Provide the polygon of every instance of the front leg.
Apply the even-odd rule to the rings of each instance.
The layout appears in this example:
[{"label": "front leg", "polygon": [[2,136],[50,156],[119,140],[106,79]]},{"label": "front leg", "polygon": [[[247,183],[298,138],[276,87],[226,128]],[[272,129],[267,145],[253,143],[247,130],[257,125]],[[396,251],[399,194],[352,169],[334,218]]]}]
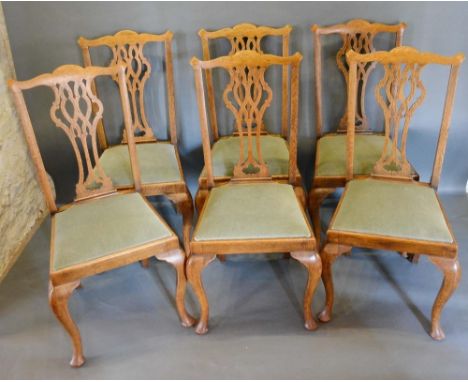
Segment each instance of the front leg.
[{"label": "front leg", "polygon": [[193,254],[188,258],[187,267],[187,275],[190,282],[199,301],[200,307],[200,319],[195,330],[197,334],[205,334],[208,330],[209,308],[207,297],[202,282],[201,273],[206,266],[215,259],[216,255],[207,255]]},{"label": "front leg", "polygon": [[322,322],[327,322],[331,320],[334,300],[334,289],[332,273],[332,265],[337,258],[341,255],[349,251],[351,251],[351,247],[330,243],[326,243],[320,254],[322,262],[322,280],[325,288],[326,296],[326,301],[325,306],[318,318]]},{"label": "front leg", "polygon": [[185,305],[186,282],[185,269],[185,256],[182,250],[179,249],[168,252],[159,254],[155,256],[157,259],[168,262],[170,264],[175,268],[177,276],[176,289],[176,306],[181,322],[182,326],[186,327],[190,327],[194,324],[195,320],[186,312]]},{"label": "front leg", "polygon": [[317,328],[317,324],[313,317],[312,308],[312,301],[322,270],[322,265],[320,257],[314,252],[292,252],[291,256],[305,266],[308,272],[308,279],[305,291],[303,305],[304,312],[305,328],[308,330],[314,330]]},{"label": "front leg", "polygon": [[51,281],[49,284],[49,303],[56,317],[60,322],[71,338],[73,347],[73,354],[70,363],[71,367],[79,367],[83,365],[85,361],[83,354],[82,347],[81,338],[79,330],[72,318],[69,311],[68,304],[69,298],[75,289],[80,285],[80,281],[79,280],[68,283],[54,286]]},{"label": "front leg", "polygon": [[445,338],[445,335],[441,327],[440,322],[441,313],[444,306],[456,289],[459,283],[461,275],[461,267],[457,257],[453,259],[450,259],[433,256],[429,256],[429,260],[434,264],[442,271],[444,276],[442,284],[433,306],[432,310],[431,331],[431,337],[436,340],[441,340]]}]

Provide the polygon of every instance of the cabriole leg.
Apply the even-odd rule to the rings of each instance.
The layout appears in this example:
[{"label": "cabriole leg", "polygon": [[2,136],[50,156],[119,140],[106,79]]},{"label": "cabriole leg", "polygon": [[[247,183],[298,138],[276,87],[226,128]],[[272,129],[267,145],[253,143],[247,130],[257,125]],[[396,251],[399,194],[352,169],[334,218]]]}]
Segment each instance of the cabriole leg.
[{"label": "cabriole leg", "polygon": [[49,281],[49,303],[55,315],[71,338],[72,342],[73,350],[72,358],[69,364],[73,367],[79,367],[83,365],[85,361],[83,354],[80,332],[69,312],[68,303],[69,298],[75,289],[80,285],[80,280],[60,285],[54,286]]},{"label": "cabriole leg", "polygon": [[322,268],[320,256],[313,252],[292,252],[291,256],[305,266],[308,272],[308,279],[305,291],[303,305],[304,312],[305,328],[308,330],[314,330],[317,328],[317,324],[313,316],[312,309],[312,300],[321,275]]},{"label": "cabriole leg", "polygon": [[330,243],[326,243],[324,247],[320,253],[322,264],[322,280],[325,288],[326,296],[326,300],[324,308],[318,317],[321,322],[327,322],[331,320],[332,316],[332,312],[334,300],[334,289],[332,273],[332,265],[337,258],[341,255],[351,250],[351,247],[347,246],[343,246],[336,244]]},{"label": "cabriole leg", "polygon": [[181,322],[182,326],[187,327],[192,326],[195,322],[194,318],[189,315],[186,311],[185,304],[186,283],[185,268],[185,256],[182,250],[178,249],[172,251],[156,255],[156,258],[160,260],[165,261],[170,264],[175,268],[177,276],[176,289],[176,306]]},{"label": "cabriole leg", "polygon": [[459,283],[461,275],[461,269],[458,258],[450,259],[432,256],[429,256],[429,260],[441,270],[444,276],[442,284],[433,306],[432,310],[431,331],[430,336],[436,340],[441,340],[445,338],[445,335],[440,324],[441,313],[445,305],[456,289]]},{"label": "cabriole leg", "polygon": [[187,267],[187,275],[190,282],[199,301],[200,307],[200,318],[195,330],[197,334],[204,334],[208,331],[209,309],[208,300],[204,289],[201,275],[203,270],[209,263],[213,261],[216,255],[205,255],[193,254],[188,258]]}]

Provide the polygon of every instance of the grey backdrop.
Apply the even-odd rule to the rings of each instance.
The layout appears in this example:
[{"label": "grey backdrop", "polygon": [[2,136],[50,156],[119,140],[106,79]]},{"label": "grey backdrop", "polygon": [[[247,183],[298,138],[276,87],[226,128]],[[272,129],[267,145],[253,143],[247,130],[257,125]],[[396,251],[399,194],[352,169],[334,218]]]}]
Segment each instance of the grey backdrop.
[{"label": "grey backdrop", "polygon": [[[336,2],[270,2],[190,3],[176,2],[114,3],[110,2],[52,3],[2,2],[13,53],[18,79],[27,79],[63,64],[82,63],[76,40],[81,35],[92,38],[124,29],[157,33],[170,29],[175,33],[173,49],[176,92],[177,120],[184,168],[189,179],[194,181],[202,168],[201,142],[193,77],[189,61],[192,56],[201,56],[201,49],[197,31],[201,28],[216,29],[244,22],[274,26],[292,24],[291,52],[300,51],[304,56],[301,72],[301,87],[299,165],[309,188],[314,154],[315,130],[312,53],[312,43],[309,29],[312,24],[330,25],[354,18],[362,18],[387,23],[406,22],[408,26],[403,42],[421,49],[449,55],[460,51],[467,52],[468,17],[468,3],[388,2],[384,3]],[[408,155],[426,180],[432,167],[433,153],[440,121],[447,71],[440,68],[426,68],[423,77],[430,93],[423,106],[416,114],[411,129]],[[468,160],[465,155],[468,142],[468,63],[461,70],[447,152],[442,175],[441,190],[450,192],[463,191],[468,175]],[[70,166],[74,166],[72,156],[65,143],[63,134],[51,128],[47,110],[50,99],[47,95],[38,93],[33,97],[28,97],[34,126],[40,132],[39,140],[49,172],[54,176],[60,199],[72,189]],[[326,84],[335,86],[334,90],[324,95],[328,127],[335,125],[343,110],[343,82],[331,56],[326,56]],[[151,120],[160,122],[158,129],[164,124],[164,103],[158,103],[160,81],[155,77],[154,84],[150,85],[147,102]],[[97,63],[106,64],[106,55],[94,55]],[[370,104],[370,115],[378,123],[380,117]],[[272,50],[278,50],[279,42],[267,40]],[[116,121],[114,109],[110,109],[106,118]],[[325,45],[330,49],[337,45],[337,40],[332,39]],[[388,48],[388,41],[382,39],[382,48]],[[277,114],[273,109],[269,118],[273,121]],[[156,51],[151,55],[157,65]],[[272,124],[274,130],[279,128],[278,123]],[[220,53],[226,47],[219,46]]]}]

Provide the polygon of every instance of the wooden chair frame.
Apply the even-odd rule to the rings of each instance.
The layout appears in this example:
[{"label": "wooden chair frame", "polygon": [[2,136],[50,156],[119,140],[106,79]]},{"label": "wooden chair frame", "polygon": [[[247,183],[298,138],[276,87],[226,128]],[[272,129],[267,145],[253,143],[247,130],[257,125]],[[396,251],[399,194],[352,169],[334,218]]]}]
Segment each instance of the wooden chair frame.
[{"label": "wooden chair frame", "polygon": [[[271,101],[271,90],[264,81],[264,72],[270,65],[291,65],[291,106],[289,137],[290,166],[287,183],[296,186],[296,171],[298,110],[299,68],[302,57],[299,53],[286,57],[264,55],[254,51],[242,51],[230,56],[222,57],[208,61],[203,61],[193,58],[191,64],[194,70],[204,154],[209,192],[220,185],[215,182],[213,174],[206,103],[203,81],[203,72],[208,69],[221,68],[229,71],[231,78],[231,90],[240,92],[236,98],[242,105],[237,109],[231,104],[225,92],[224,100],[227,107],[235,114],[237,130],[242,138],[243,133],[241,112],[246,111],[251,117],[247,119],[248,154],[246,159],[241,146],[239,161],[235,168],[231,183],[260,182],[276,182],[268,175],[268,169],[262,159],[259,142],[261,131],[257,129],[253,132],[252,124],[261,122],[265,110]],[[187,265],[187,275],[201,305],[201,316],[195,331],[199,334],[207,333],[209,308],[201,277],[202,270],[217,256],[243,253],[288,252],[307,268],[309,276],[304,299],[305,328],[312,330],[317,326],[312,314],[311,302],[321,271],[320,260],[315,251],[315,239],[312,233],[309,238],[238,240],[191,241],[191,253]],[[238,89],[243,87],[248,88],[249,79],[256,84],[254,89],[248,91],[259,96],[260,92],[266,91],[268,95],[261,106],[252,99],[246,101],[251,95]],[[255,139],[257,143],[258,159],[254,159],[252,151]],[[203,220],[206,204],[200,214],[199,221]],[[253,167],[258,168],[254,172],[246,171]],[[246,78],[245,72],[250,74],[253,78]],[[302,210],[300,197],[296,198]],[[302,211],[307,222],[305,211]],[[198,229],[195,228],[194,238]],[[307,223],[311,233],[311,226]]]},{"label": "wooden chair frame", "polygon": [[[321,36],[340,35],[343,41],[343,45],[337,53],[336,59],[338,67],[343,76],[347,85],[349,81],[349,73],[343,60],[348,49],[357,49],[361,52],[370,53],[374,51],[373,41],[376,35],[383,33],[395,34],[395,43],[397,47],[401,45],[406,23],[392,25],[373,23],[360,19],[354,19],[345,24],[341,24],[325,27],[313,25],[311,29],[314,47],[315,88],[316,142],[323,136],[322,77],[322,51]],[[309,211],[312,217],[315,235],[318,243],[320,243],[321,230],[320,211],[320,206],[324,200],[338,188],[344,187],[346,183],[346,176],[326,177],[316,176],[319,155],[316,144],[314,177],[309,195]],[[372,133],[369,128],[365,111],[365,100],[366,94],[365,89],[368,78],[374,67],[371,63],[359,69],[360,80],[358,85],[360,90],[359,99],[360,110],[356,114],[355,118],[362,124],[356,132],[362,134]],[[347,118],[346,110],[340,121],[338,132],[326,134],[346,134]]]},{"label": "wooden chair frame", "polygon": [[[353,163],[355,128],[353,121],[356,105],[357,84],[356,75],[359,66],[363,63],[375,62],[384,66],[386,75],[376,87],[376,94],[379,105],[383,108],[386,121],[385,135],[386,139],[386,147],[380,160],[376,163],[372,177],[388,179],[397,182],[411,182],[422,187],[432,187],[437,191],[444,157],[453,107],[459,68],[464,58],[463,53],[450,57],[421,52],[409,47],[399,47],[387,52],[378,52],[367,54],[358,54],[350,50],[346,55],[350,68],[350,80],[348,84],[348,98],[347,109],[348,115],[347,138],[347,179],[353,179]],[[444,212],[445,221],[454,240],[452,243],[399,238],[390,236],[374,235],[337,230],[330,228],[327,232],[327,241],[321,253],[323,268],[322,277],[326,292],[326,304],[318,319],[325,323],[331,319],[334,296],[334,290],[332,276],[332,264],[342,254],[351,250],[353,246],[413,253],[424,255],[441,270],[444,276],[443,282],[432,309],[431,337],[436,340],[442,340],[445,336],[440,324],[440,319],[443,307],[456,288],[460,279],[461,269],[458,259],[458,245],[448,220]],[[410,165],[406,157],[406,142],[410,120],[414,111],[422,102],[426,92],[418,76],[421,68],[429,64],[450,66],[450,72],[445,103],[430,183],[415,181],[411,176]],[[386,84],[393,95],[393,101],[388,100],[389,107],[379,93]],[[413,90],[419,88],[421,96],[414,101],[414,93],[407,96],[403,93],[405,84],[409,84]],[[396,158],[397,145],[395,137],[401,131],[401,158]],[[391,69],[405,65],[411,71],[401,76]],[[331,221],[331,228],[343,201],[347,194],[347,186]],[[403,115],[397,115],[401,111],[394,107],[399,100],[407,108]],[[388,166],[390,157],[395,166]],[[404,117],[403,127],[399,126]],[[402,96],[406,99],[400,99],[400,89]],[[439,200],[442,212],[442,205]]]},{"label": "wooden chair frame", "polygon": [[[246,50],[252,50],[263,54],[261,43],[263,38],[271,36],[281,37],[282,41],[282,54],[284,57],[289,56],[289,41],[292,28],[289,24],[278,28],[263,26],[258,26],[248,23],[242,23],[230,28],[225,28],[213,31],[209,31],[202,29],[198,32],[201,40],[203,57],[204,62],[212,60],[210,49],[210,41],[218,39],[227,39],[231,45],[230,55]],[[212,71],[211,69],[206,69],[204,72],[206,79],[208,114],[211,134],[214,142],[218,141],[220,137],[218,127]],[[282,108],[281,137],[287,140],[288,133],[289,76],[290,75],[288,66],[283,66],[282,73]],[[208,193],[208,186],[206,176],[200,176],[199,181],[199,189],[196,195],[195,202],[197,209],[200,212]],[[218,184],[229,182],[232,177],[226,176],[215,177],[214,181]],[[268,132],[263,123],[261,133],[266,134],[275,135]],[[297,170],[297,184],[301,184],[302,180],[299,172]],[[274,176],[275,179],[282,180],[286,180],[286,176]],[[239,135],[235,127],[233,135]],[[304,206],[306,197],[304,190],[303,194]]]},{"label": "wooden chair frame", "polygon": [[[186,184],[178,150],[177,143],[176,114],[172,54],[172,42],[173,34],[170,30],[162,34],[139,33],[129,30],[123,30],[114,34],[94,39],[79,38],[78,43],[81,49],[85,66],[92,66],[90,48],[108,47],[112,52],[112,58],[110,64],[125,64],[127,87],[131,101],[132,131],[144,132],[142,136],[135,136],[134,139],[137,144],[144,144],[150,142],[165,142],[157,140],[147,120],[145,112],[144,95],[145,86],[150,75],[151,65],[143,52],[144,46],[149,43],[163,43],[165,51],[166,75],[166,87],[168,103],[168,112],[170,143],[174,146],[180,174],[182,181],[173,182],[142,184],[142,192],[144,196],[164,195],[172,201],[183,218],[183,234],[185,250],[189,250],[189,243],[193,217],[193,201],[189,190]],[[109,147],[102,120],[98,127],[98,136],[102,151]],[[131,67],[134,62],[139,63],[136,70]],[[93,90],[97,95],[97,87],[93,83]],[[126,143],[125,136],[122,143]]]},{"label": "wooden chair frame", "polygon": [[[125,79],[125,66],[97,67],[83,67],[72,65],[65,65],[57,68],[54,72],[41,75],[26,81],[10,81],[9,83],[42,191],[51,214],[52,233],[49,278],[49,303],[55,315],[72,339],[73,353],[70,365],[79,368],[85,361],[83,354],[80,332],[69,312],[68,301],[74,290],[81,285],[81,279],[152,257],[168,262],[177,270],[176,306],[183,326],[191,326],[194,322],[191,316],[186,313],[184,302],[186,280],[184,271],[185,263],[185,255],[175,234],[169,237],[108,255],[64,268],[56,271],[53,267],[54,259],[55,215],[74,205],[88,203],[93,200],[114,196],[117,191],[101,167],[97,150],[97,125],[103,113],[103,104],[92,91],[92,84],[97,76],[117,78],[122,106],[129,153],[136,193],[141,191],[141,182],[135,145],[131,127],[130,107]],[[54,123],[66,133],[73,147],[78,164],[79,178],[76,188],[76,198],[74,202],[58,208],[54,199],[54,194],[47,175],[23,94],[26,90],[46,86],[54,92],[55,99],[52,105],[50,114]],[[99,188],[91,187],[92,183],[102,184]],[[80,105],[80,101],[86,103],[86,111]],[[156,215],[154,208],[146,201]],[[80,146],[84,151],[80,154]],[[67,104],[73,109],[67,109]],[[122,192],[129,193],[130,189]],[[80,126],[78,119],[82,121]]]}]

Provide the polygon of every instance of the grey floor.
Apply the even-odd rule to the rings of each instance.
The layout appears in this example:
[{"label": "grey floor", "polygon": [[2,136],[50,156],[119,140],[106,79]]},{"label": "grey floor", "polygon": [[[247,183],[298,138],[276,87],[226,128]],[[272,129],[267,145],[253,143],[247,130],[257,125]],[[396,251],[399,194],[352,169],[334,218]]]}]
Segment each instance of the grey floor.
[{"label": "grey floor", "polygon": [[[442,320],[447,338],[438,344],[427,335],[431,307],[441,282],[441,274],[424,258],[415,266],[396,254],[355,249],[350,257],[340,258],[334,269],[337,294],[334,319],[314,332],[303,330],[301,300],[307,274],[294,260],[241,257],[222,263],[216,261],[205,270],[204,277],[211,308],[210,331],[206,336],[197,336],[192,330],[180,327],[174,306],[175,272],[165,263],[152,260],[149,270],[136,264],[84,280],[83,287],[70,300],[71,311],[81,330],[87,362],[81,369],[71,369],[68,365],[71,343],[47,306],[47,284],[50,222],[46,220],[0,287],[0,378],[80,378],[293,378],[468,378],[468,277],[463,277],[458,290],[446,307]],[[461,264],[468,270],[468,201],[466,196],[445,195],[443,201],[461,247]],[[180,232],[181,220],[163,203],[157,203],[171,224]],[[313,305],[316,313],[324,302],[324,290],[320,285]],[[187,307],[196,316],[198,307],[190,290],[187,299]],[[328,205],[328,215],[334,206],[331,201]]]}]

